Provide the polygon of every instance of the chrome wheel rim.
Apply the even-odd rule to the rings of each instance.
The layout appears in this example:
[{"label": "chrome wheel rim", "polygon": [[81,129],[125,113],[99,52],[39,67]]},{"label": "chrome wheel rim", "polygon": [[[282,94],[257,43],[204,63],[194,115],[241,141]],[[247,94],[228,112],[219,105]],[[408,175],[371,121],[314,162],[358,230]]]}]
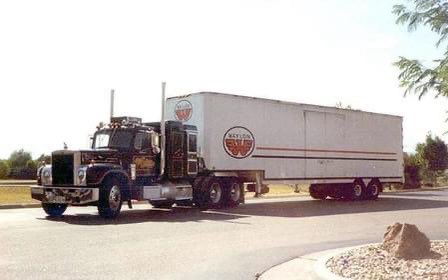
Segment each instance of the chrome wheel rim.
[{"label": "chrome wheel rim", "polygon": [[109,198],[109,205],[110,209],[115,210],[116,210],[119,208],[121,199],[121,195],[120,190],[118,186],[113,186],[110,191]]},{"label": "chrome wheel rim", "polygon": [[353,190],[355,197],[361,197],[362,193],[362,186],[359,184],[355,184],[353,188]]},{"label": "chrome wheel rim", "polygon": [[233,202],[235,202],[239,201],[241,194],[241,190],[239,184],[235,183],[231,185],[230,190],[230,197]]},{"label": "chrome wheel rim", "polygon": [[219,183],[213,183],[210,188],[210,198],[211,202],[215,204],[219,203],[221,199],[222,193],[221,187]]}]

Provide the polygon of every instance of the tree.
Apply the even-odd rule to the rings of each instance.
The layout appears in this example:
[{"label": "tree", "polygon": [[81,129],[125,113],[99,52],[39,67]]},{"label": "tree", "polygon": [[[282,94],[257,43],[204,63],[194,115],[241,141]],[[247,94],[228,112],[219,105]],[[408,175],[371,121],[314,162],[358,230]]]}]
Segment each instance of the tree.
[{"label": "tree", "polygon": [[32,159],[31,153],[27,152],[22,149],[21,149],[13,152],[10,156],[8,160],[10,167],[13,169],[26,167],[27,162]]},{"label": "tree", "polygon": [[448,167],[448,149],[445,142],[438,137],[434,137],[430,134],[428,134],[424,143],[420,143],[417,145],[415,159],[420,165],[421,167],[420,173],[422,177],[428,180],[433,184],[437,183],[436,182],[436,177],[446,170]]},{"label": "tree", "polygon": [[31,179],[35,178],[36,174],[35,168],[36,164],[32,159],[31,153],[27,152],[22,149],[13,152],[10,156],[8,160],[9,165],[11,169],[10,173],[10,177],[17,179]]},{"label": "tree", "polygon": [[8,162],[3,160],[0,160],[0,179],[6,179],[8,176],[10,172],[10,168]]},{"label": "tree", "polygon": [[430,171],[436,172],[440,172],[445,170],[448,166],[448,150],[445,142],[438,137],[433,138],[432,135],[428,134],[426,140],[425,147],[423,148],[423,152],[422,156],[426,163],[427,167]]},{"label": "tree", "polygon": [[36,160],[38,166],[43,162],[45,162],[47,164],[51,164],[51,155],[49,155],[41,154]]},{"label": "tree", "polygon": [[[400,85],[405,88],[405,95],[412,92],[416,94],[421,98],[430,90],[435,90],[436,97],[441,96],[448,97],[448,51],[446,51],[443,57],[436,59],[429,65],[425,65],[418,60],[402,57],[394,64],[399,68],[401,72],[399,76]],[[404,5],[393,5],[393,13],[397,15],[396,23],[407,25],[409,31],[413,31],[422,26],[429,27],[429,29],[439,35],[439,39],[435,44],[438,48],[448,37],[448,0],[407,0],[413,3],[410,8]]]}]

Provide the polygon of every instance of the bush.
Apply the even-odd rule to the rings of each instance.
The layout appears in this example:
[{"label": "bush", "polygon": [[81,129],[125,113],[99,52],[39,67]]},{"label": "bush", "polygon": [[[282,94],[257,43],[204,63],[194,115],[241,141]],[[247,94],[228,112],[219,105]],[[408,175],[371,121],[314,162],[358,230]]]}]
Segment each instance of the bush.
[{"label": "bush", "polygon": [[8,161],[4,161],[0,160],[0,179],[6,179],[10,173],[10,168],[7,162]]},{"label": "bush", "polygon": [[418,156],[413,155],[409,155],[405,154],[404,157],[404,162],[405,182],[404,187],[405,189],[414,188],[420,188],[421,186],[421,172],[422,166],[420,162],[417,157]]}]

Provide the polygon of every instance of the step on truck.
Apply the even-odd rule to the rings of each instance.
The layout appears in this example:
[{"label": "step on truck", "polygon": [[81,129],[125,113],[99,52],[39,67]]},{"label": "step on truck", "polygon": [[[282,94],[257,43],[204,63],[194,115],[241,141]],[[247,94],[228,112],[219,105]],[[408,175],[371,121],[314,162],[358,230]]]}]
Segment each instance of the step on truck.
[{"label": "step on truck", "polygon": [[38,169],[37,185],[30,188],[32,197],[42,202],[43,209],[50,216],[61,216],[68,206],[95,205],[102,217],[113,218],[119,215],[123,201],[132,209],[132,201],[148,201],[153,207],[170,208],[175,204],[185,206],[195,206],[204,209],[210,208],[233,207],[244,202],[244,193],[248,190],[260,194],[267,192],[269,184],[309,184],[309,194],[315,199],[371,200],[377,198],[385,183],[403,183],[402,117],[359,111],[208,92],[202,92],[165,99],[163,93],[162,122],[142,122],[140,118],[111,116],[110,123],[98,125],[89,149],[72,151],[67,149],[52,152],[51,165],[45,165]]}]

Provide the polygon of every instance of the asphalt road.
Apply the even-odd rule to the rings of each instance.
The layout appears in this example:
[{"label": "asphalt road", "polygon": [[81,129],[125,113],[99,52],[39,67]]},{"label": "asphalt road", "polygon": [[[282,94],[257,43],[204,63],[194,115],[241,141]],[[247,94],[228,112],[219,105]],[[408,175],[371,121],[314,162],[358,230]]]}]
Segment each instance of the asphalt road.
[{"label": "asphalt road", "polygon": [[201,212],[197,209],[176,207],[172,210],[156,210],[145,204],[138,205],[132,210],[125,210],[117,220],[107,221],[97,216],[95,207],[69,208],[62,219],[47,219],[41,209],[26,209],[0,210],[0,279],[208,279],[254,279],[260,273],[274,265],[301,255],[317,251],[374,242],[380,242],[387,226],[395,222],[404,222],[416,224],[432,239],[448,239],[448,191],[428,191],[395,195],[384,195],[377,201],[348,202],[342,201],[315,201],[305,197],[282,199],[261,199],[251,200],[236,209]]}]

